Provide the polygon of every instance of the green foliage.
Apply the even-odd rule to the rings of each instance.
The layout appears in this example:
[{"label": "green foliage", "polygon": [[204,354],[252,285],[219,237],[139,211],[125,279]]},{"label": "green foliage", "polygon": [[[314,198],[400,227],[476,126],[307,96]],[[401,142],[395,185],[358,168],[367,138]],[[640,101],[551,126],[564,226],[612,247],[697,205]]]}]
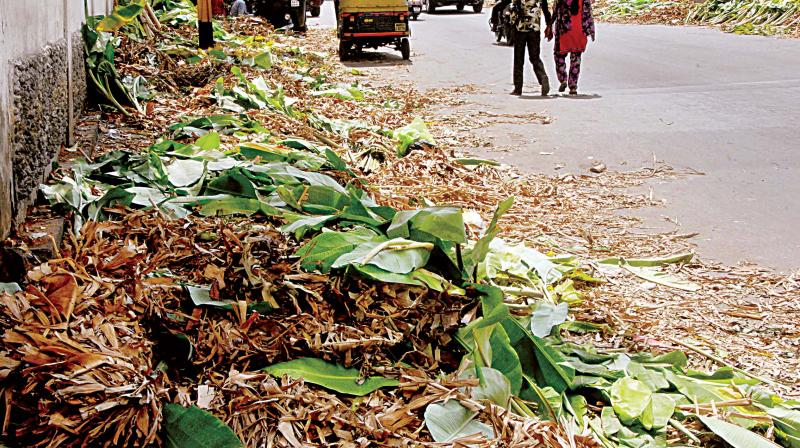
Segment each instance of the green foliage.
[{"label": "green foliage", "polygon": [[362,378],[357,369],[349,369],[342,366],[314,358],[301,358],[267,367],[263,370],[273,376],[279,377],[285,375],[295,379],[301,378],[306,381],[343,394],[358,396],[366,395],[382,387],[391,387],[400,384],[397,380],[381,377],[374,377]]},{"label": "green foliage", "polygon": [[778,445],[761,436],[741,427],[717,418],[708,416],[698,415],[697,418],[709,429],[734,448],[780,448]]},{"label": "green foliage", "polygon": [[423,120],[421,118],[417,117],[408,125],[393,131],[393,137],[398,141],[397,154],[402,157],[407,155],[410,146],[418,142],[423,141],[435,145],[436,143],[434,139]]},{"label": "green foliage", "polygon": [[719,25],[738,34],[763,34],[770,35],[796,31],[800,21],[800,3],[795,0],[708,0],[696,5],[689,14],[688,21]]},{"label": "green foliage", "polygon": [[115,48],[118,42],[110,33],[96,30],[97,18],[88,18],[82,29],[84,45],[84,52],[87,76],[96,92],[105,103],[126,115],[130,114],[122,104],[128,104],[139,107],[139,103],[123,83],[114,63]]},{"label": "green foliage", "polygon": [[146,0],[132,0],[129,4],[116,6],[110,15],[103,18],[97,26],[96,29],[101,32],[114,32],[131,23],[143,12],[146,5]]},{"label": "green foliage", "polygon": [[164,442],[166,447],[173,448],[239,448],[244,446],[234,432],[221,421],[209,413],[194,406],[186,408],[176,404],[166,404],[163,409],[164,416],[163,427],[165,433]]}]

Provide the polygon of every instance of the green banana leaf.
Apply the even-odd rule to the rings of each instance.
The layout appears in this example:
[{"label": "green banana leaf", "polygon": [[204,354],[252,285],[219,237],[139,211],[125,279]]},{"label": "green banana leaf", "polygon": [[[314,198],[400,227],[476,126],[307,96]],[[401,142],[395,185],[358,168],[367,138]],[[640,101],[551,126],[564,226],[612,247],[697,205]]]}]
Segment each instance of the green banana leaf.
[{"label": "green banana leaf", "polygon": [[146,5],[146,0],[132,0],[129,5],[117,6],[110,15],[103,18],[96,28],[98,31],[107,32],[112,32],[117,31],[134,20],[143,12]]},{"label": "green banana leaf", "polygon": [[164,444],[170,448],[240,448],[244,446],[234,432],[226,425],[213,415],[194,406],[186,408],[179,405],[170,403],[165,405],[163,409],[164,416],[163,427],[165,433]]},{"label": "green banana leaf", "polygon": [[285,375],[295,379],[303,378],[306,382],[315,384],[340,393],[356,396],[363,396],[383,387],[393,387],[399,385],[398,380],[382,377],[374,377],[362,378],[357,369],[348,368],[316,358],[301,358],[267,367],[263,370],[276,378]]},{"label": "green banana leaf", "polygon": [[333,263],[332,268],[340,268],[350,265],[373,265],[386,271],[398,274],[407,274],[426,265],[430,256],[430,248],[419,247],[420,243],[400,238],[382,242],[372,241],[363,243],[350,252],[343,254]]},{"label": "green banana leaf", "polygon": [[749,430],[737,425],[709,416],[697,415],[697,418],[707,427],[718,436],[734,448],[780,448],[780,446],[769,440]]}]

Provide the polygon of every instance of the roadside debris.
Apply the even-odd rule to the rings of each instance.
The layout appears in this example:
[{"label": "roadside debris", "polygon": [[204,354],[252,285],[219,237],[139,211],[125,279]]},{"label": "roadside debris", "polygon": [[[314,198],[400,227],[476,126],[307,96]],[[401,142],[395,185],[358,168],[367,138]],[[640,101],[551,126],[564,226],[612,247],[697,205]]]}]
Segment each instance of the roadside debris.
[{"label": "roadside debris", "polygon": [[747,1],[733,0],[707,0],[703,1],[683,0],[600,0],[595,10],[601,19],[612,22],[682,25],[686,24],[718,26],[727,32],[743,34],[777,35],[791,37],[800,37],[800,7],[796,1],[772,0]]},{"label": "roadside debris", "polygon": [[[627,257],[640,241],[613,242],[594,229],[578,230],[571,214],[545,213],[577,206],[604,221],[605,183],[632,184],[655,175],[657,170],[620,176],[572,176],[570,183],[586,186],[579,198],[564,197],[558,178],[538,185],[511,176],[506,167],[478,159],[454,158],[445,152],[435,126],[429,128],[415,94],[353,80],[353,74],[329,63],[333,36],[309,33],[308,42],[281,35],[256,18],[235,19],[217,30],[218,47],[206,53],[193,48],[188,37],[197,18],[189,1],[164,1],[154,14],[163,26],[158,42],[140,43],[123,28],[113,41],[120,76],[142,76],[153,89],[145,107],[117,102],[108,118],[118,123],[120,138],[108,138],[92,161],[75,159],[41,189],[44,197],[73,223],[58,257],[31,268],[22,284],[0,284],[0,352],[5,438],[22,446],[323,446],[489,446],[628,447],[705,444],[722,439],[736,447],[793,446],[800,435],[798,403],[774,394],[786,389],[773,379],[769,388],[739,367],[697,369],[686,354],[629,326],[643,307],[625,284],[650,282],[646,297],[655,300],[717,288],[689,252],[666,258]],[[570,243],[541,242],[550,234]],[[793,291],[789,280],[771,288]],[[604,303],[618,297],[623,310]],[[757,307],[733,312],[770,312]]]},{"label": "roadside debris", "polygon": [[589,171],[593,173],[599,174],[604,172],[608,169],[604,163],[598,163],[590,167]]}]

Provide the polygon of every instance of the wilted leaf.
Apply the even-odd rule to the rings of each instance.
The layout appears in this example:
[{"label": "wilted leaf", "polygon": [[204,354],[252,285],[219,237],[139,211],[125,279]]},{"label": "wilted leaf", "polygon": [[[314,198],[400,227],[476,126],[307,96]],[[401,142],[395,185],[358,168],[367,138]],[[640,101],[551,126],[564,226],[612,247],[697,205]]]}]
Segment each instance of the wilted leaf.
[{"label": "wilted leaf", "polygon": [[481,422],[475,420],[476,412],[471,411],[454,399],[442,404],[432,404],[427,407],[424,414],[425,423],[428,430],[433,438],[436,442],[449,442],[469,435],[482,434],[489,439],[494,438],[494,433],[491,427]]},{"label": "wilted leaf", "polygon": [[176,160],[166,167],[169,181],[174,187],[185,187],[196,184],[204,175],[206,170],[204,162],[197,161],[189,159],[179,159],[181,160]]},{"label": "wilted leaf", "polygon": [[220,308],[231,308],[231,302],[215,300],[210,297],[210,288],[190,286],[186,285],[185,288],[195,306],[208,306]]},{"label": "wilted leaf", "polygon": [[785,442],[784,444],[790,448],[800,448],[800,410],[787,408],[780,406],[765,409],[768,415],[772,418],[776,433],[781,440]]},{"label": "wilted leaf", "polygon": [[[511,385],[507,377],[501,372],[493,368],[487,367],[476,367],[480,372],[480,385],[472,389],[472,399],[477,400],[487,400],[499,406],[506,408],[511,398]],[[465,372],[467,377],[476,377],[474,369],[469,369]]]},{"label": "wilted leaf", "polygon": [[694,254],[690,253],[687,253],[666,257],[639,259],[632,259],[617,257],[612,257],[596,261],[599,263],[618,266],[624,264],[636,267],[652,267],[661,266],[666,264],[689,263],[693,258]]},{"label": "wilted leaf", "polygon": [[780,446],[769,440],[749,430],[731,423],[709,416],[697,415],[696,417],[707,427],[718,436],[734,448],[780,448]]},{"label": "wilted leaf", "polygon": [[531,320],[531,330],[534,335],[540,337],[544,337],[549,336],[553,328],[563,323],[567,320],[569,307],[567,303],[562,302],[557,305],[547,301],[540,301],[537,305],[533,313]]},{"label": "wilted leaf", "polygon": [[697,291],[701,288],[699,284],[691,282],[685,279],[680,278],[676,276],[662,271],[657,268],[647,267],[639,267],[623,264],[622,267],[632,273],[639,277],[652,282],[674,288],[689,291]]},{"label": "wilted leaf", "polygon": [[0,282],[0,294],[6,293],[9,294],[14,294],[15,292],[22,291],[21,287],[16,283],[10,283]]}]

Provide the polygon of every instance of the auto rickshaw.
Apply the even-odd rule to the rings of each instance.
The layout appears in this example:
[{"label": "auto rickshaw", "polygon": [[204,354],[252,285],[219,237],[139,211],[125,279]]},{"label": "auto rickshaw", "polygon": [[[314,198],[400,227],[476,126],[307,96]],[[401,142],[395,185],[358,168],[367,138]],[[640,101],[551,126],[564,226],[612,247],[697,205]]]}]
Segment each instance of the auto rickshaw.
[{"label": "auto rickshaw", "polygon": [[409,26],[409,12],[407,0],[339,0],[339,26],[338,33],[340,41],[339,48],[339,54],[340,60],[345,61],[355,52],[359,52],[364,48],[371,48],[376,49],[382,46],[392,46],[401,52],[402,57],[406,60],[410,59]]}]

